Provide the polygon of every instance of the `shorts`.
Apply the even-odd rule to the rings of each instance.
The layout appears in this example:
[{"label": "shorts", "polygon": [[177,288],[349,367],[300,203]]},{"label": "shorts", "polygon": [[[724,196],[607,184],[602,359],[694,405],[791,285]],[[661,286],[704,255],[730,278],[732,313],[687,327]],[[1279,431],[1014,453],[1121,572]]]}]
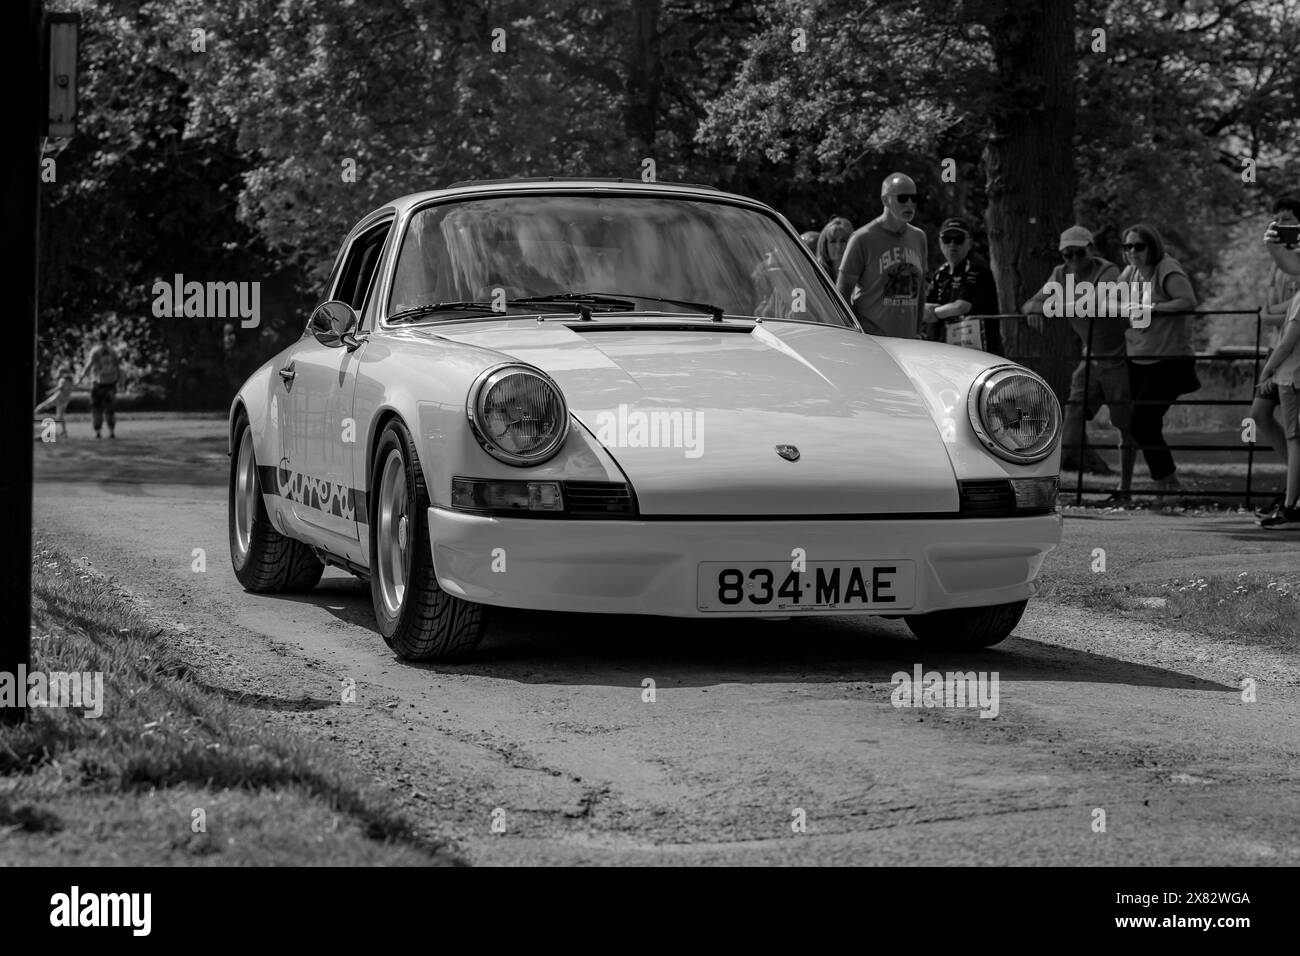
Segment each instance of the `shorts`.
[{"label": "shorts", "polygon": [[1254,398],[1254,403],[1263,405],[1268,409],[1267,414],[1271,415],[1273,410],[1279,405],[1279,401],[1276,382],[1272,392],[1257,392]]},{"label": "shorts", "polygon": [[91,395],[92,417],[92,426],[97,434],[100,430],[102,425],[106,419],[111,432],[115,427],[116,423],[114,401],[117,387],[116,383],[100,383],[92,386]]},{"label": "shorts", "polygon": [[[1119,361],[1102,360],[1093,362],[1090,371],[1086,362],[1081,362],[1072,373],[1068,401],[1083,408],[1085,420],[1091,420],[1104,404],[1109,408],[1111,424],[1118,429],[1127,429],[1131,423],[1132,413],[1130,381],[1126,365]],[[1085,376],[1087,380],[1087,393],[1085,397]]]},{"label": "shorts", "polygon": [[1282,413],[1282,424],[1284,435],[1287,440],[1300,440],[1300,385],[1278,383],[1278,398]]}]

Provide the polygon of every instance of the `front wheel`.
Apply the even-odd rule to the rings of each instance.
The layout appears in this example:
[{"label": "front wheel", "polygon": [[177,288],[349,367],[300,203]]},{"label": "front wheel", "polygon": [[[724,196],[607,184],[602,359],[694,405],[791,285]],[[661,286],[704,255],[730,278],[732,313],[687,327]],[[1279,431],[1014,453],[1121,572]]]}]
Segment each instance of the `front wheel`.
[{"label": "front wheel", "polygon": [[389,647],[403,660],[449,659],[469,653],[481,639],[486,621],[486,608],[445,593],[438,584],[434,570],[427,517],[429,500],[421,466],[409,431],[396,419],[387,424],[377,446],[371,474],[370,555],[372,600],[379,629]]},{"label": "front wheel", "polygon": [[970,649],[992,646],[1010,636],[1020,620],[1028,602],[1024,601],[986,607],[951,609],[904,617],[908,627],[923,644],[933,648]]}]

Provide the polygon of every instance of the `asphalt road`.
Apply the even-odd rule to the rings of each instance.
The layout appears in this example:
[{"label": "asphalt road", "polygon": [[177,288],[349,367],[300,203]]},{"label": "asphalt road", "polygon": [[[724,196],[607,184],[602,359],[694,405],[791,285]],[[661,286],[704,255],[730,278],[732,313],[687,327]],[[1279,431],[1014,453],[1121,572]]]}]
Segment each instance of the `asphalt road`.
[{"label": "asphalt road", "polygon": [[[902,623],[867,618],[737,622],[500,613],[475,659],[458,665],[408,665],[395,660],[373,628],[368,586],[332,568],[310,596],[247,595],[233,578],[226,547],[225,459],[220,420],[125,422],[118,443],[88,439],[83,425],[68,442],[37,446],[36,534],[123,583],[173,633],[209,685],[329,745],[397,794],[413,818],[478,863],[1123,864],[1300,864],[1300,662],[1294,655],[1119,619],[1046,601],[1034,602],[1013,639],[979,653],[924,653]],[[1146,567],[1135,550],[1164,554],[1180,570],[1222,564],[1222,554],[1245,556],[1262,567],[1300,564],[1298,536],[1265,538],[1237,518],[1116,514],[1068,519],[1057,563],[1087,561],[1094,547],[1110,547],[1115,570]],[[997,718],[980,718],[978,708],[895,708],[891,674],[922,670],[998,672]],[[1242,701],[1241,681],[1257,681],[1257,702]],[[357,703],[342,703],[341,685],[355,680]],[[196,547],[204,550],[205,570],[194,571]],[[655,683],[654,702],[643,699],[646,678]]]}]

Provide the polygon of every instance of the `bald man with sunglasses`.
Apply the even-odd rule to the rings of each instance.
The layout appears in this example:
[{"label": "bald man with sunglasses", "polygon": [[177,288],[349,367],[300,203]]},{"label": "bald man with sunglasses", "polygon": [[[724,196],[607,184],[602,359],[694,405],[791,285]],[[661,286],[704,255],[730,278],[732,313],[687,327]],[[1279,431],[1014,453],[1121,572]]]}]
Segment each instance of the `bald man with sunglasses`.
[{"label": "bald man with sunglasses", "polygon": [[910,224],[917,212],[918,198],[915,182],[905,174],[893,173],[882,182],[882,215],[850,235],[838,272],[836,286],[852,306],[857,317],[868,332],[895,337],[918,338],[924,313],[928,251],[925,232]]}]

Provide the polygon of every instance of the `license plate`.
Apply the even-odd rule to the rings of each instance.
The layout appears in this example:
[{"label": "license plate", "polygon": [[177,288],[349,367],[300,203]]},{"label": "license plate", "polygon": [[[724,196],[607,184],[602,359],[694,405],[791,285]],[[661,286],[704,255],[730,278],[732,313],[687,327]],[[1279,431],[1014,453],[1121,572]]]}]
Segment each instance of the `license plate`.
[{"label": "license plate", "polygon": [[908,560],[865,562],[807,562],[803,571],[792,570],[791,562],[705,562],[698,565],[697,604],[700,611],[764,611],[788,613],[800,611],[839,609],[883,610],[912,608],[915,598],[915,574],[913,561]]}]

